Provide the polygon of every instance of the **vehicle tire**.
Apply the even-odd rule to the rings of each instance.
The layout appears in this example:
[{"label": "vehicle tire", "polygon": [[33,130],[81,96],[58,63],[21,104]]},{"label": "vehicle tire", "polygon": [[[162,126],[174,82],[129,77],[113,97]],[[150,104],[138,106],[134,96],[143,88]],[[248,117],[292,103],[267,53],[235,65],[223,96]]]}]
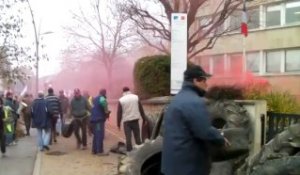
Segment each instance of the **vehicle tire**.
[{"label": "vehicle tire", "polygon": [[143,143],[146,139],[150,139],[152,133],[155,126],[156,122],[158,118],[158,116],[154,115],[147,115],[145,121],[146,119],[146,125],[142,125],[141,136],[142,134],[142,139]]},{"label": "vehicle tire", "polygon": [[215,162],[224,161],[236,158],[243,155],[247,154],[249,150],[249,145],[251,141],[250,138],[250,129],[251,129],[249,125],[250,117],[246,109],[242,106],[236,103],[235,101],[230,100],[228,101],[208,101],[208,108],[211,114],[212,121],[212,125],[217,128],[222,130],[226,139],[232,144],[229,148],[212,148],[213,152],[213,161]]},{"label": "vehicle tire", "polygon": [[132,150],[134,151],[129,152],[127,156],[124,156],[120,158],[119,165],[119,173],[125,175],[160,175],[161,156],[162,144],[162,137],[158,136],[157,139],[153,140],[146,140],[144,144],[137,146]]},{"label": "vehicle tire", "polygon": [[249,150],[249,142],[247,138],[248,134],[243,128],[230,128],[224,130],[224,137],[230,141],[230,146],[225,148],[226,147],[221,147],[212,145],[210,146],[211,150],[212,158],[213,158],[213,162],[220,162],[234,159],[246,154],[248,154]]},{"label": "vehicle tire", "polygon": [[300,174],[300,156],[289,156],[291,157],[286,157],[278,159],[268,160],[261,164],[253,168],[254,170],[249,174],[252,175],[296,175]]},{"label": "vehicle tire", "polygon": [[217,128],[221,129],[222,128],[239,128],[250,129],[249,126],[250,117],[249,114],[246,109],[242,106],[236,103],[235,101],[230,100],[228,101],[213,101],[209,102],[208,107],[209,110],[211,114],[212,120],[213,125]]}]

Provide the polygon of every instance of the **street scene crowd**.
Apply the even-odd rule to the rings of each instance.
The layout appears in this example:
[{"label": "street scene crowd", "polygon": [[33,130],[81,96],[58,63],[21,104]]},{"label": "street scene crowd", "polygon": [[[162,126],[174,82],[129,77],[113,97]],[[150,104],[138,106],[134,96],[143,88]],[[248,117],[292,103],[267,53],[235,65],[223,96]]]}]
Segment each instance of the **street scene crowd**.
[{"label": "street scene crowd", "polygon": [[[38,97],[33,99],[32,95],[26,94],[18,99],[12,92],[8,91],[1,100],[1,141],[0,139],[2,156],[5,156],[7,146],[11,146],[16,144],[17,126],[18,120],[23,120],[25,127],[26,137],[31,135],[30,128],[36,128],[37,132],[37,136],[36,141],[38,150],[42,152],[51,151],[51,144],[57,144],[57,136],[60,134],[64,135],[62,132],[66,126],[65,121],[70,119],[76,140],[76,149],[81,150],[90,149],[92,154],[98,156],[107,156],[110,154],[104,149],[105,127],[105,123],[109,119],[111,111],[109,109],[106,89],[101,89],[98,95],[93,97],[86,93],[82,94],[80,89],[76,88],[72,97],[67,97],[62,89],[59,92],[59,96],[55,95],[54,89],[50,87],[45,96],[44,92],[38,92]],[[178,174],[184,174],[188,171],[194,174],[209,174],[210,168],[210,153],[208,143],[221,147],[231,145],[220,131],[210,125],[209,116],[203,97],[207,87],[206,81],[211,75],[207,74],[200,66],[194,66],[185,70],[184,77],[184,83],[181,90],[174,98],[170,104],[165,114],[164,138],[162,154],[162,172],[168,175]],[[133,150],[132,141],[132,133],[137,145],[142,144],[139,120],[142,119],[144,126],[146,124],[145,113],[139,97],[131,92],[127,86],[122,89],[123,95],[118,101],[117,114],[117,126],[121,131],[121,124],[123,123],[124,132],[126,143],[126,151],[129,152]],[[91,148],[88,148],[87,141],[88,135],[92,135],[92,143]],[[179,153],[182,159],[178,159]],[[193,154],[189,154],[192,150]]]},{"label": "street scene crowd", "polygon": [[[76,141],[76,149],[82,150],[91,149],[92,155],[107,156],[109,152],[105,152],[103,144],[105,135],[105,122],[109,119],[111,111],[109,109],[105,89],[100,89],[98,96],[92,97],[86,91],[83,95],[80,89],[76,88],[72,96],[67,98],[63,90],[59,90],[59,95],[55,95],[54,88],[49,88],[46,95],[41,90],[35,100],[31,94],[25,94],[19,97],[8,91],[0,99],[1,108],[0,109],[1,121],[0,119],[1,148],[2,156],[5,156],[6,151],[6,147],[12,146],[17,144],[17,125],[20,119],[25,126],[25,132],[26,136],[30,136],[30,128],[36,128],[37,132],[37,147],[41,152],[50,150],[53,143],[57,143],[57,136],[61,134],[66,121],[69,120],[73,124]],[[131,93],[129,87],[124,87],[122,96],[118,104],[118,116],[117,124],[120,131],[121,129],[121,123],[123,120],[124,131],[126,139],[127,151],[132,151],[131,134],[133,133],[137,145],[141,143],[141,135],[138,121],[145,116],[143,108],[137,95]],[[88,135],[92,136],[92,148],[87,148],[87,139]]]}]

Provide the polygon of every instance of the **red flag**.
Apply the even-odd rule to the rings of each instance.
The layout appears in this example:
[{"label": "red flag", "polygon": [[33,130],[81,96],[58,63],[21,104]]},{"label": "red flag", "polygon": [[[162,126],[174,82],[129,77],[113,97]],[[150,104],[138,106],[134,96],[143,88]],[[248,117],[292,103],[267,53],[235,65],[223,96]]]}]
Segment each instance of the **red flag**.
[{"label": "red flag", "polygon": [[242,15],[241,29],[241,33],[246,37],[248,36],[248,29],[247,20],[248,22],[247,18],[246,7],[246,3],[244,0]]}]

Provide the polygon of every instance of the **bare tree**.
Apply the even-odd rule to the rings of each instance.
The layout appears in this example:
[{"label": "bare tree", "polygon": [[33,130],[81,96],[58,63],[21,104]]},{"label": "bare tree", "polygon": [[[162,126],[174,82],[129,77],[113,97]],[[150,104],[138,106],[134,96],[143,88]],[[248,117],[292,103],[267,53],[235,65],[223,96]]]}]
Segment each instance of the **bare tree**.
[{"label": "bare tree", "polygon": [[28,63],[30,60],[25,53],[26,49],[18,43],[20,38],[22,38],[22,28],[23,20],[21,15],[22,11],[22,0],[8,0],[4,1],[0,1],[0,78],[3,83],[8,87],[9,87],[13,84],[18,80],[22,80],[27,78],[25,72],[23,71],[24,67],[24,64]]},{"label": "bare tree", "polygon": [[[85,11],[83,8],[79,8],[79,12],[75,13],[73,11],[73,18],[76,22],[76,26],[70,27],[66,27],[67,32],[73,36],[74,36],[76,40],[76,44],[80,44],[80,47],[84,48],[85,52],[83,55],[89,55],[93,58],[98,59],[104,66],[107,72],[108,80],[111,80],[113,67],[114,62],[124,54],[128,51],[128,50],[133,44],[132,40],[133,36],[132,32],[130,32],[126,16],[122,14],[122,12],[118,11],[114,5],[115,1],[105,1],[105,4],[100,4],[100,0],[90,0],[90,7],[89,11]],[[107,8],[102,8],[105,6]],[[111,85],[111,82],[108,84]]]},{"label": "bare tree", "polygon": [[[140,0],[128,0],[119,4],[120,10],[127,14],[127,15],[134,23],[137,27],[137,33],[143,40],[151,46],[165,53],[169,54],[169,47],[165,46],[171,41],[171,34],[170,30],[171,18],[172,13],[187,13],[188,27],[188,59],[191,59],[204,50],[212,48],[217,40],[217,38],[225,33],[230,31],[230,28],[226,29],[221,29],[220,26],[222,26],[227,18],[242,4],[242,0],[150,0],[141,2]],[[161,14],[155,13],[149,8],[144,4],[149,2],[149,1],[162,7]],[[209,9],[210,13],[204,13]]]}]

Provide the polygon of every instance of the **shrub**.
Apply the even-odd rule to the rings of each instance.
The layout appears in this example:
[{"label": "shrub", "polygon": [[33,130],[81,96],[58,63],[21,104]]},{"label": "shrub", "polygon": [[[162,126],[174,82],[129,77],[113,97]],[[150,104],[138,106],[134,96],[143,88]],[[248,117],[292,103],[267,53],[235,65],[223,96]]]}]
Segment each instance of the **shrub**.
[{"label": "shrub", "polygon": [[161,96],[165,96],[170,95],[170,56],[161,55],[158,55],[154,56],[144,57],[140,59],[135,63],[134,72],[134,76],[135,90],[138,95],[142,98],[147,98]]},{"label": "shrub", "polygon": [[270,90],[270,86],[266,84],[255,84],[257,85],[252,85],[247,87],[244,92],[246,99],[255,100],[266,100],[267,102],[267,110],[270,111],[280,113],[291,113],[295,114],[300,113],[300,106],[295,96],[291,95],[289,92],[273,91]]},{"label": "shrub", "polygon": [[208,89],[207,94],[206,92],[206,97],[210,99],[217,100],[239,100],[244,99],[243,88],[238,86],[222,85],[224,86],[220,85],[218,86],[214,86]]},{"label": "shrub", "polygon": [[294,96],[287,92],[278,92],[274,91],[266,94],[263,96],[264,98],[267,102],[268,111],[276,112],[281,113],[291,113],[295,114],[300,112],[300,108],[299,104]]},{"label": "shrub", "polygon": [[285,113],[300,114],[300,106],[297,100],[294,96],[287,92],[274,91],[270,91],[270,85],[265,83],[256,83],[254,84],[249,84],[243,87],[239,86],[235,86],[221,85],[211,87],[207,92],[206,97],[211,99],[218,100],[238,100],[242,99],[257,100],[266,100],[267,104],[267,110],[270,111],[280,113]]}]

